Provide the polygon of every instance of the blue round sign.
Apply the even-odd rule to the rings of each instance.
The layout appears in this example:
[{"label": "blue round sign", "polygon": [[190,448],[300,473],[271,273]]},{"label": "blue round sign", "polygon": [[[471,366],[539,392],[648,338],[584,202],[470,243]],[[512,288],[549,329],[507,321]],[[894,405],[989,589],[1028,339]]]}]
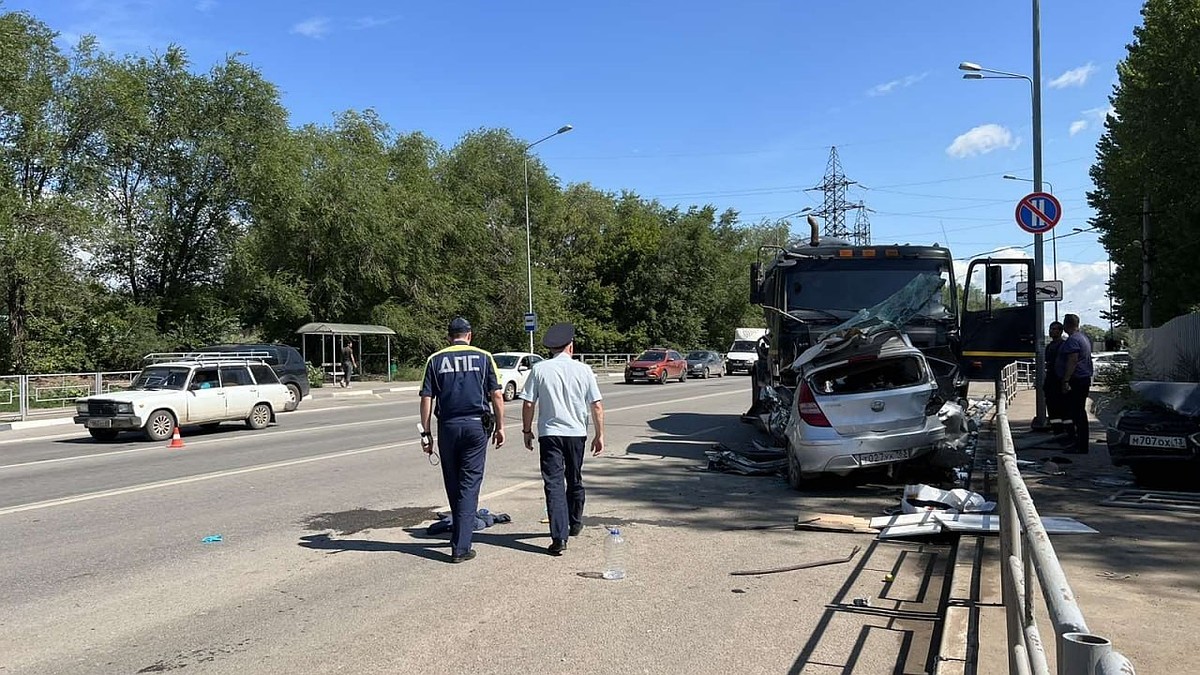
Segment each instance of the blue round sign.
[{"label": "blue round sign", "polygon": [[1030,233],[1037,234],[1048,232],[1058,223],[1062,215],[1061,203],[1051,194],[1044,192],[1035,192],[1026,196],[1019,201],[1015,213],[1017,224],[1024,230]]}]

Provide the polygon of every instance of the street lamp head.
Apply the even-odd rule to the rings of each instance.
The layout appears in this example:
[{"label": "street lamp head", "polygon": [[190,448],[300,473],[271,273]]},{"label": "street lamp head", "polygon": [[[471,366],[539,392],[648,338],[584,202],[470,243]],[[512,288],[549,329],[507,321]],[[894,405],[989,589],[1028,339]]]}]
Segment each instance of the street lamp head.
[{"label": "street lamp head", "polygon": [[959,64],[958,69],[965,71],[978,72],[982,70],[982,67],[978,64],[964,61]]},{"label": "street lamp head", "polygon": [[1013,180],[1019,180],[1021,179],[1012,174],[1005,174],[1001,177],[1004,179]]},{"label": "street lamp head", "polygon": [[556,135],[565,133],[571,131],[573,128],[573,126],[569,124],[563,126],[556,131]]},{"label": "street lamp head", "polygon": [[968,72],[963,75],[962,78],[968,80],[975,80],[984,79],[984,77],[981,73],[975,72]]}]

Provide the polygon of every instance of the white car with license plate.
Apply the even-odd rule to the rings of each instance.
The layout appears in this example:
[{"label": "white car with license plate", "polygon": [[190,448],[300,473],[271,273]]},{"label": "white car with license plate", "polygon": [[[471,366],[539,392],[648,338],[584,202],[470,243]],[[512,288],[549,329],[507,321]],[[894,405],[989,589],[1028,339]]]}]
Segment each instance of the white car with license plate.
[{"label": "white car with license plate", "polygon": [[192,425],[213,426],[226,421],[243,421],[250,429],[262,429],[274,421],[276,412],[285,410],[289,400],[289,392],[269,365],[258,359],[232,359],[220,353],[194,359],[162,362],[147,365],[135,379],[130,389],[85,397],[77,399],[74,422],[85,427],[97,441],[113,441],[121,431],[141,431],[148,440],[161,441],[171,437],[176,427]]},{"label": "white car with license plate", "polygon": [[500,352],[492,355],[498,371],[498,380],[502,389],[504,401],[513,401],[523,388],[534,365],[543,360],[543,358],[535,354],[523,352]]},{"label": "white car with license plate", "polygon": [[932,452],[947,437],[947,431],[937,414],[941,404],[935,397],[938,383],[923,354],[904,338],[898,336],[888,340],[878,349],[829,359],[803,371],[798,383],[792,411],[786,430],[789,461],[789,482],[798,489],[804,479],[822,474],[846,475],[857,470],[904,462]]}]

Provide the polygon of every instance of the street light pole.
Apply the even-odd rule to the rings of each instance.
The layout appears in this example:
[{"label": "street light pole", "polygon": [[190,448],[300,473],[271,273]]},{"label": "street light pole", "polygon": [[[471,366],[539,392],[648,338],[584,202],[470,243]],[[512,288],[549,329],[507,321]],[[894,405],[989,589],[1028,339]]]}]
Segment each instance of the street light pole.
[{"label": "street light pole", "polygon": [[[525,146],[523,150],[525,218],[526,230],[528,310],[529,314],[533,314],[532,260],[531,255],[531,234],[529,182],[528,165],[529,150],[538,144],[557,136],[571,131],[574,127],[568,124],[561,127],[555,132]],[[529,353],[534,351],[534,331],[529,331]]]},{"label": "street light pole", "polygon": [[[1032,20],[1033,72],[1032,77],[1010,72],[989,69],[970,62],[960,62],[959,69],[967,72],[963,75],[963,79],[1023,79],[1030,83],[1031,88],[1033,143],[1033,180],[1035,192],[1042,192],[1042,155],[1041,82],[1040,0],[1032,0]],[[1030,300],[1034,303],[1035,367],[1036,382],[1040,385],[1045,380],[1045,359],[1044,350],[1046,329],[1043,303],[1036,302],[1036,292],[1029,295]],[[1044,252],[1042,234],[1038,233],[1034,235],[1034,267],[1031,287],[1036,289],[1043,279]],[[1035,389],[1036,413],[1032,425],[1035,430],[1046,427],[1046,411],[1044,390],[1038,385]]]}]

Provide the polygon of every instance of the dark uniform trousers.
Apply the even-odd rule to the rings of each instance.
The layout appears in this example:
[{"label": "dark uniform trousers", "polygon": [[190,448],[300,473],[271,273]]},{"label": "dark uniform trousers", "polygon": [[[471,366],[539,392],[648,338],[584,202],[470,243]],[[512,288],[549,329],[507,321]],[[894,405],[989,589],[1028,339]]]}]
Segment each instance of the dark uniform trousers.
[{"label": "dark uniform trousers", "polygon": [[484,472],[488,437],[480,417],[473,416],[439,420],[438,433],[439,454],[444,483],[453,518],[451,541],[451,554],[456,557],[470,551],[478,505],[480,488]]},{"label": "dark uniform trousers", "polygon": [[549,519],[551,539],[567,540],[570,526],[581,526],[585,499],[585,492],[582,482],[582,473],[586,436],[541,436],[539,440],[540,462]]},{"label": "dark uniform trousers", "polygon": [[1086,408],[1091,382],[1091,377],[1072,377],[1069,382],[1070,391],[1062,394],[1063,406],[1066,416],[1074,423],[1074,438],[1073,447],[1076,452],[1085,453],[1089,451],[1090,435],[1089,422]]}]

